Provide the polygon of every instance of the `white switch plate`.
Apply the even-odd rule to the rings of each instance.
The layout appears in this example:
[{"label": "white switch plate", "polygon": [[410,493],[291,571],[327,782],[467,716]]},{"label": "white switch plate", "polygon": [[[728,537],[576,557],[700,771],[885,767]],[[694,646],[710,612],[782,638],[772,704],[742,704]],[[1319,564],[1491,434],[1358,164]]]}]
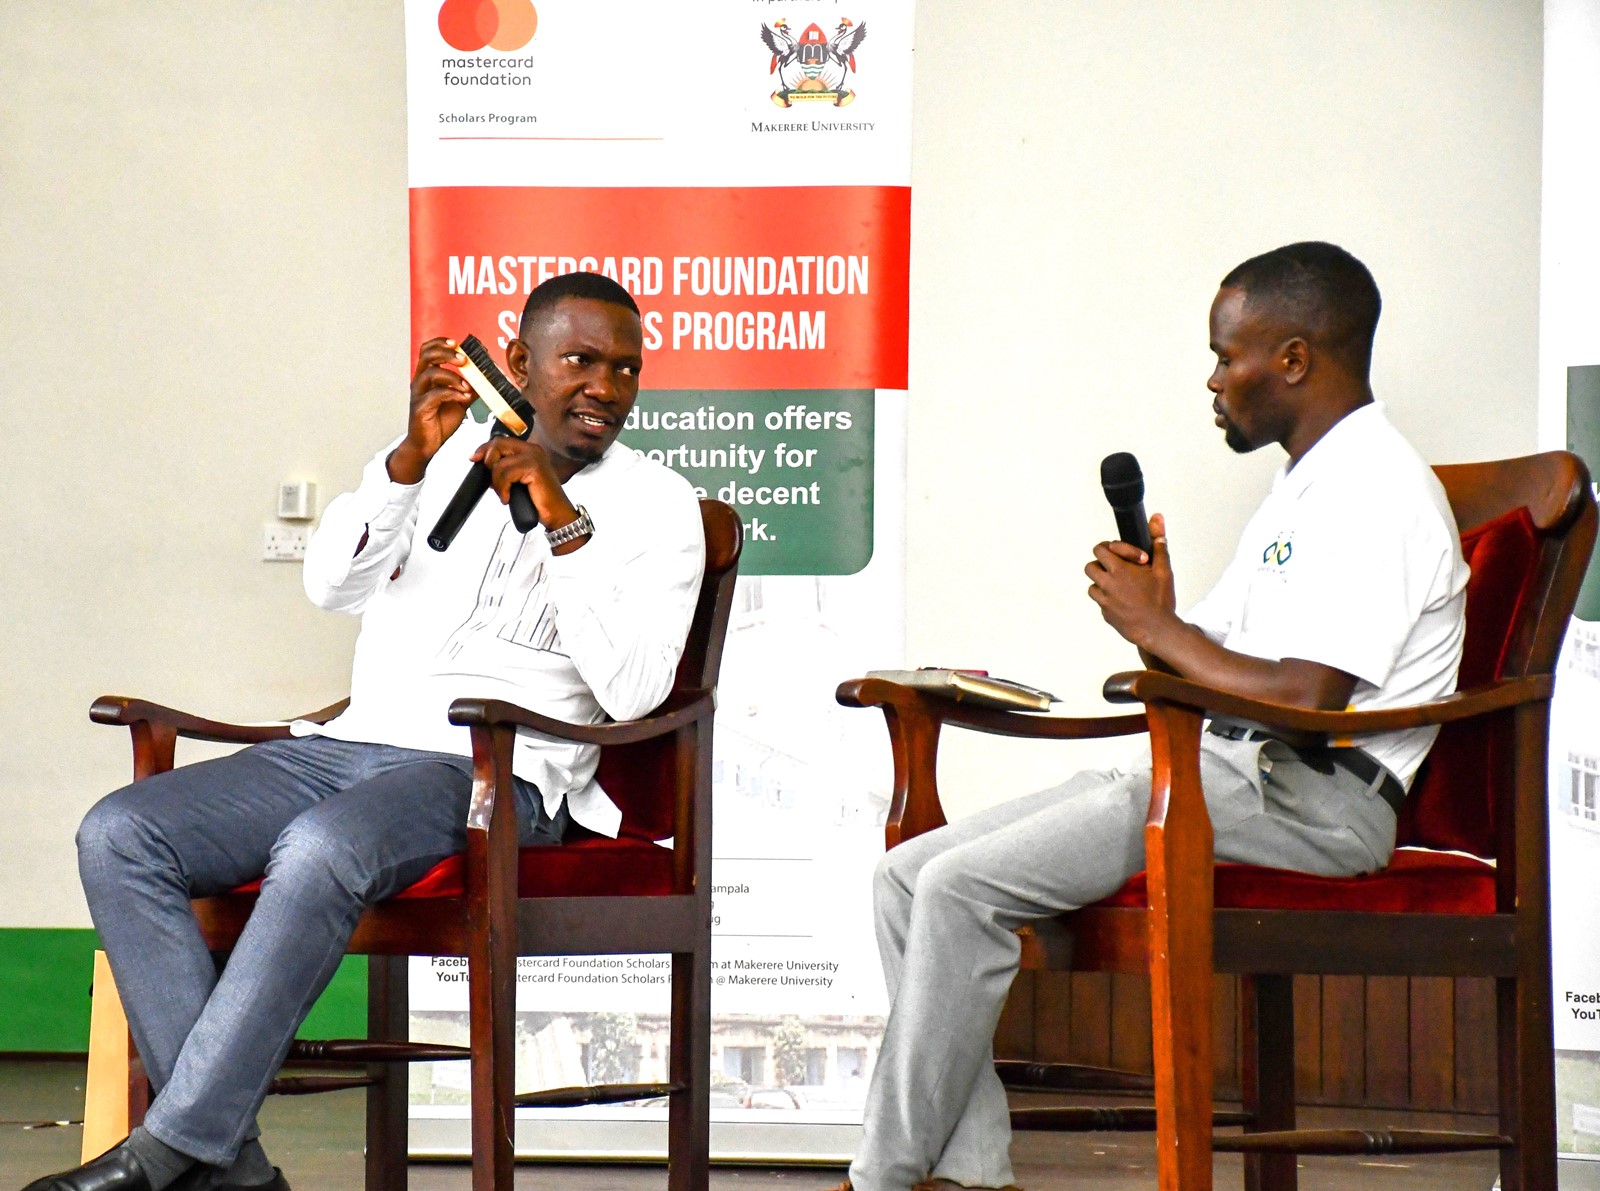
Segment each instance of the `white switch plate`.
[{"label": "white switch plate", "polygon": [[264,527],[262,561],[304,561],[310,529],[306,524],[266,523]]},{"label": "white switch plate", "polygon": [[278,491],[277,516],[282,520],[312,520],[315,515],[315,500],[316,486],[314,482],[305,480],[291,480],[280,483]]}]

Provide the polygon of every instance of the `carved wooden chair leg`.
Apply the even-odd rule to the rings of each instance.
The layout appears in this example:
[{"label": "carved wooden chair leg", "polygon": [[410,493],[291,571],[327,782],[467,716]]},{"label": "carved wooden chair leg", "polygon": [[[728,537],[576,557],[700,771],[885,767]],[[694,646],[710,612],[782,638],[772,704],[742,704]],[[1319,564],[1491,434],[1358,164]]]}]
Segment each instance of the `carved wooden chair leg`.
[{"label": "carved wooden chair leg", "polygon": [[514,1024],[516,960],[512,918],[511,929],[473,932],[468,955],[470,1011],[473,1191],[512,1191],[514,1154]]},{"label": "carved wooden chair leg", "polygon": [[1200,715],[1188,709],[1153,707],[1150,721],[1153,767],[1151,807],[1144,833],[1150,900],[1147,920],[1152,990],[1152,1035],[1156,1093],[1158,1184],[1161,1191],[1212,1191],[1213,1002],[1212,831],[1200,788],[1199,751]]},{"label": "carved wooden chair leg", "polygon": [[672,1007],[670,1033],[670,1081],[680,1089],[669,1095],[669,1191],[706,1191],[709,1180],[709,1102],[706,1091],[710,1083],[710,954],[706,951],[672,954]]},{"label": "carved wooden chair leg", "polygon": [[[1258,975],[1241,978],[1242,1028],[1242,1085],[1243,1109],[1254,1116],[1254,1122],[1246,1127],[1246,1133],[1294,1129],[1296,1119],[1294,1057],[1293,976],[1285,975]],[[1297,1191],[1297,1162],[1294,1154],[1246,1154],[1244,1158],[1245,1191]]]},{"label": "carved wooden chair leg", "polygon": [[85,1091],[84,1122],[80,1161],[89,1161],[118,1144],[143,1117],[150,1098],[148,1081],[134,1045],[105,953],[97,951],[94,957],[89,1052]]},{"label": "carved wooden chair leg", "polygon": [[[1161,1191],[1212,1191],[1212,981],[1208,979],[1186,988],[1170,969],[1152,972],[1157,1109],[1158,1185]],[[1154,950],[1156,930],[1151,930]]]},{"label": "carved wooden chair leg", "polygon": [[1558,1185],[1555,1137],[1555,1111],[1548,1089],[1554,1086],[1548,1027],[1541,1008],[1529,1008],[1526,985],[1519,999],[1515,979],[1496,980],[1498,1010],[1500,1133],[1516,1139],[1517,1145],[1501,1150],[1501,1186],[1504,1191],[1556,1191]]},{"label": "carved wooden chair leg", "polygon": [[[366,1191],[405,1191],[408,1175],[408,1140],[407,1135],[409,1064],[392,1061],[368,1064],[368,1074],[377,1081],[367,1089]],[[409,1030],[407,956],[372,956],[368,958],[368,1038],[373,1041],[407,1041]]]},{"label": "carved wooden chair leg", "polygon": [[[1514,881],[1519,930],[1516,980],[1500,979],[1496,981],[1501,1134],[1517,1139],[1515,1148],[1501,1153],[1503,1191],[1556,1191],[1557,1177],[1554,1077],[1553,994],[1549,927],[1549,888],[1545,861],[1549,851],[1545,743],[1549,734],[1548,703],[1520,704],[1513,713],[1511,761],[1519,828],[1501,849],[1501,879]],[[1502,907],[1510,899],[1502,888]]]}]

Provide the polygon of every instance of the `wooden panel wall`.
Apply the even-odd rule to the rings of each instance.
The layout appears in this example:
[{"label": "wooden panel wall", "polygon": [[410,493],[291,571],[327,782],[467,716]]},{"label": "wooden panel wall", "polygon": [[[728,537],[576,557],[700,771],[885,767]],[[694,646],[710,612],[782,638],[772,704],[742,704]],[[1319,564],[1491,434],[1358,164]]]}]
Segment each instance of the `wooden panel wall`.
[{"label": "wooden panel wall", "polygon": [[[1485,1113],[1495,1112],[1495,993],[1489,979],[1332,976],[1295,978],[1297,1090],[1300,1103]],[[1151,1068],[1148,979],[1139,976],[1092,973],[1021,972],[995,1036],[997,1057],[1084,1063],[1149,1072]],[[1236,1099],[1239,1093],[1239,1010],[1237,978],[1218,976],[1215,989],[1216,1085],[1218,1099]]]}]

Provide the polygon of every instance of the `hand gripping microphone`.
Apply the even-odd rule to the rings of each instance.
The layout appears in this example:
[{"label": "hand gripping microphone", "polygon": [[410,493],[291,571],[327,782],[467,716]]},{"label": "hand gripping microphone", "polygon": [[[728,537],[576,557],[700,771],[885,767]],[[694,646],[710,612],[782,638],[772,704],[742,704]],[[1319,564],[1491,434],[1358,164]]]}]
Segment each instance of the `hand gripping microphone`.
[{"label": "hand gripping microphone", "polygon": [[[461,368],[462,375],[494,414],[495,420],[489,437],[510,436],[525,439],[530,432],[533,414],[515,387],[493,362],[487,351],[476,337],[468,335],[460,345],[468,360]],[[437,551],[446,550],[492,482],[492,470],[482,461],[473,464],[454,495],[441,514],[426,541]],[[512,486],[509,505],[513,522],[519,532],[527,533],[540,523],[527,485],[519,483]]]},{"label": "hand gripping microphone", "polygon": [[1106,497],[1114,512],[1119,539],[1136,547],[1149,555],[1153,555],[1153,545],[1143,504],[1144,494],[1144,481],[1139,464],[1131,453],[1120,452],[1107,456],[1101,463],[1101,482]]}]

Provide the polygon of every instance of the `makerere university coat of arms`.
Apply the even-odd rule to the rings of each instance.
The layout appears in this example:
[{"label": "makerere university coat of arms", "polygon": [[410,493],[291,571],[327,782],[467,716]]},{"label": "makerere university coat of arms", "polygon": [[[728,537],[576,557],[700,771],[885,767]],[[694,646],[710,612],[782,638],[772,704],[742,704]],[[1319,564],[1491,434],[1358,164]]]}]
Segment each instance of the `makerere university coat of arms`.
[{"label": "makerere university coat of arms", "polygon": [[866,36],[866,22],[857,25],[842,17],[831,41],[816,22],[808,25],[797,40],[789,31],[785,20],[779,19],[770,26],[762,24],[761,38],[772,55],[768,73],[778,75],[779,88],[770,95],[776,105],[787,109],[798,101],[826,101],[837,107],[848,105],[856,95],[844,85],[849,75],[856,70],[855,52]]}]

